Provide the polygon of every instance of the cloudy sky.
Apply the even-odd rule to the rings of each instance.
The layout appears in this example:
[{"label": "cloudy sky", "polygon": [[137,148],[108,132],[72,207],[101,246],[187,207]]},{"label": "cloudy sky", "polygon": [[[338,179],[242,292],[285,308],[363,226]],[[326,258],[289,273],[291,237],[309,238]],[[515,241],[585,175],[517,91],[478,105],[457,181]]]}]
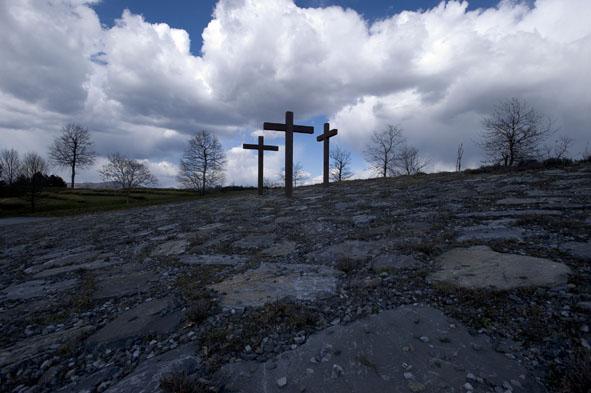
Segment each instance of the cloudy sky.
[{"label": "cloudy sky", "polygon": [[[515,96],[525,99],[556,120],[560,133],[575,139],[574,154],[580,153],[591,141],[591,0],[490,1],[348,0],[238,0],[202,1],[113,0],[0,0],[0,147],[47,154],[49,144],[65,123],[76,121],[90,128],[98,155],[97,166],[104,164],[106,155],[116,151],[147,162],[163,186],[174,186],[178,162],[189,137],[202,128],[218,134],[228,154],[227,184],[254,184],[256,180],[256,152],[241,150],[241,143],[253,143],[264,121],[282,122],[285,110],[294,110],[296,123],[314,125],[318,133],[326,120],[339,130],[339,136],[332,141],[353,152],[354,170],[359,177],[368,175],[362,152],[371,132],[388,124],[400,124],[409,142],[430,159],[432,170],[453,169],[457,143],[464,142],[466,163],[476,166],[482,158],[477,144],[481,118],[498,100]],[[321,145],[310,135],[296,135],[295,157],[315,180],[321,175]],[[270,153],[266,161],[269,176],[277,175],[282,163],[283,153]],[[95,167],[81,173],[78,181],[100,181]],[[269,143],[283,145],[283,136],[264,132]]]}]

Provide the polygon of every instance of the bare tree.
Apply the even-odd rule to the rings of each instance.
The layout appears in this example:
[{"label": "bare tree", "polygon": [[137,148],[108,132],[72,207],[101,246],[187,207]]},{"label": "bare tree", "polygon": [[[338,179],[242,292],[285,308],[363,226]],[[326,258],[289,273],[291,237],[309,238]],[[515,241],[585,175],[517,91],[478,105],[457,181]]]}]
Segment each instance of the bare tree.
[{"label": "bare tree", "polygon": [[418,149],[411,146],[403,145],[399,153],[395,159],[395,166],[398,170],[398,172],[407,175],[414,175],[419,173],[428,165],[427,161],[422,158],[419,153]]},{"label": "bare tree", "polygon": [[109,157],[108,163],[104,165],[100,171],[101,175],[105,181],[109,181],[114,183],[126,192],[126,202],[129,203],[129,196],[132,189],[156,184],[157,180],[150,172],[147,166],[139,161],[127,158],[117,152]]},{"label": "bare tree", "polygon": [[18,152],[13,149],[4,149],[0,154],[0,165],[2,168],[2,178],[8,185],[12,185],[16,180],[20,174],[21,170],[21,164]]},{"label": "bare tree", "polygon": [[490,162],[508,167],[516,165],[519,161],[533,158],[538,156],[540,145],[548,136],[554,132],[552,121],[538,112],[525,101],[515,98],[511,98],[496,105],[492,113],[483,118],[482,123],[484,130],[480,144]]},{"label": "bare tree", "polygon": [[570,147],[574,141],[570,137],[566,136],[560,136],[554,143],[554,145],[545,145],[544,148],[545,153],[544,158],[548,159],[552,158],[560,160],[566,159],[569,154]]},{"label": "bare tree", "polygon": [[463,146],[463,142],[458,145],[457,153],[456,164],[456,172],[461,172],[462,168],[462,160],[464,152]]},{"label": "bare tree", "polygon": [[382,131],[374,131],[369,144],[364,152],[365,158],[373,169],[379,176],[384,177],[394,175],[393,166],[397,148],[404,142],[402,135],[402,131],[398,126],[388,125],[386,129]]},{"label": "bare tree", "polygon": [[[293,169],[293,187],[295,188],[299,184],[303,182],[309,177],[307,172],[305,172],[302,164],[299,161],[294,164]],[[280,182],[285,185],[285,169],[286,168],[282,167],[279,176]]]},{"label": "bare tree", "polygon": [[95,154],[92,150],[92,143],[88,129],[74,123],[71,123],[62,128],[62,132],[60,136],[55,139],[50,151],[50,158],[55,165],[59,166],[71,168],[71,188],[74,188],[75,182],[76,169],[91,166],[94,162]]},{"label": "bare tree", "polygon": [[207,189],[219,185],[223,182],[224,174],[224,169],[226,161],[224,152],[221,144],[216,136],[206,131],[201,131],[191,139],[180,163],[180,171],[178,177],[178,181],[186,188],[197,190],[204,194]]},{"label": "bare tree", "polygon": [[339,182],[347,179],[351,177],[352,173],[350,169],[351,161],[351,156],[350,152],[344,150],[339,146],[338,146],[330,152],[330,157],[332,161],[330,170],[331,178],[335,181]]},{"label": "bare tree", "polygon": [[44,181],[44,174],[47,172],[48,168],[47,162],[41,156],[34,152],[29,152],[24,155],[21,166],[20,167],[21,171],[20,175],[24,177],[28,186],[29,190],[31,206],[32,211],[35,211],[36,203],[38,196],[42,189]]}]

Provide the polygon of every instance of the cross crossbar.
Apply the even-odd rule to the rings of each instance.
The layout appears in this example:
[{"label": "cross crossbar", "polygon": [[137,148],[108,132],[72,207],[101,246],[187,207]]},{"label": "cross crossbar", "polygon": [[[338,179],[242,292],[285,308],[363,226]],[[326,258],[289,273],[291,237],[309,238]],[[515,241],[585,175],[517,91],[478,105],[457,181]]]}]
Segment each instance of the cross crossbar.
[{"label": "cross crossbar", "polygon": [[317,141],[319,142],[337,135],[338,134],[338,130],[336,129],[332,129],[334,130],[331,130],[327,133],[322,134],[318,136],[317,137]]},{"label": "cross crossbar", "polygon": [[[243,144],[243,149],[259,150],[261,147],[257,144]],[[269,151],[277,151],[279,150],[278,146],[268,145],[264,145],[262,146],[262,150]]]},{"label": "cross crossbar", "polygon": [[[287,124],[275,123],[265,122],[263,126],[263,130],[276,131],[280,131],[287,132]],[[314,133],[314,126],[293,125],[293,132],[312,134]]]},{"label": "cross crossbar", "polygon": [[294,125],[294,113],[288,110],[285,114],[285,124],[265,122],[263,126],[263,130],[276,131],[281,131],[285,132],[285,191],[287,197],[291,197],[293,193],[293,136],[294,132],[299,133],[314,134],[314,126]]}]

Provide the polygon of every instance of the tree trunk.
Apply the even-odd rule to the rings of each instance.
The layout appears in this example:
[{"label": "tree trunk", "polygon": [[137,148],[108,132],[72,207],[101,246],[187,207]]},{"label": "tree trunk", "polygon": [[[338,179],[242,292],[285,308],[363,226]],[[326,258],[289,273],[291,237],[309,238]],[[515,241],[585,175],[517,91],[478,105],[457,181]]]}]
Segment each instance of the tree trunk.
[{"label": "tree trunk", "polygon": [[75,185],[75,163],[72,164],[71,182],[71,189],[74,189]]}]

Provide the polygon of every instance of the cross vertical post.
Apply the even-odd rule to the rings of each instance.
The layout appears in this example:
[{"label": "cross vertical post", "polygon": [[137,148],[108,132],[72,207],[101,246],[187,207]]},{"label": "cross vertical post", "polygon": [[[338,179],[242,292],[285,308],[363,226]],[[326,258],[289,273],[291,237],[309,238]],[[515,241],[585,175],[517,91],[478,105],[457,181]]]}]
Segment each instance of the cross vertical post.
[{"label": "cross vertical post", "polygon": [[314,134],[314,127],[312,126],[295,125],[293,112],[287,111],[285,114],[285,124],[264,122],[263,130],[280,131],[285,132],[285,190],[287,198],[293,196],[293,132],[310,134]]},{"label": "cross vertical post", "polygon": [[287,111],[285,115],[286,133],[285,156],[285,187],[286,195],[290,198],[293,194],[293,112]]},{"label": "cross vertical post", "polygon": [[337,129],[330,130],[330,126],[329,123],[324,123],[324,130],[323,134],[322,134],[317,137],[317,141],[323,141],[323,184],[325,187],[329,185],[329,170],[330,164],[329,166],[330,151],[329,144],[330,138],[339,134]]},{"label": "cross vertical post", "polygon": [[258,144],[243,144],[243,149],[258,150],[258,194],[263,196],[264,190],[264,154],[264,150],[271,151],[278,151],[278,146],[268,145],[264,145],[264,136],[258,136]]}]

